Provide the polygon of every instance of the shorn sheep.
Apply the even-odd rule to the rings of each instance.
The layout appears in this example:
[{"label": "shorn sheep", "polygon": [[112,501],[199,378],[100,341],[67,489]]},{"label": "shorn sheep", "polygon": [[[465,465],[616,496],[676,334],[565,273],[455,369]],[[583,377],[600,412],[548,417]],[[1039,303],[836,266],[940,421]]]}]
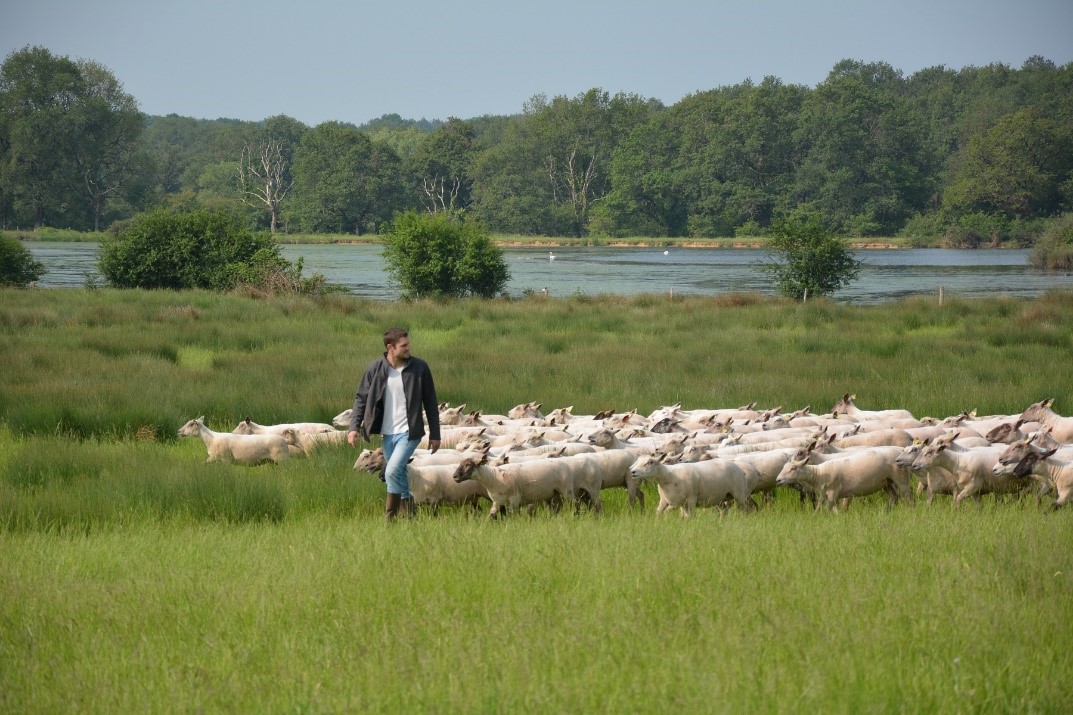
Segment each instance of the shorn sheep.
[{"label": "shorn sheep", "polygon": [[276,434],[245,435],[214,432],[204,425],[204,415],[184,424],[178,431],[178,436],[196,436],[201,438],[207,449],[208,455],[206,462],[223,461],[246,465],[255,465],[269,462],[280,463],[289,457],[289,447],[283,436]]},{"label": "shorn sheep", "polygon": [[670,455],[660,452],[639,457],[630,468],[631,477],[638,480],[647,479],[656,482],[660,496],[657,515],[670,508],[679,508],[682,518],[688,518],[696,506],[715,506],[722,509],[727,501],[732,499],[744,510],[753,511],[756,507],[751,497],[749,484],[752,478],[752,468],[726,460],[708,460],[695,463],[667,464]]}]

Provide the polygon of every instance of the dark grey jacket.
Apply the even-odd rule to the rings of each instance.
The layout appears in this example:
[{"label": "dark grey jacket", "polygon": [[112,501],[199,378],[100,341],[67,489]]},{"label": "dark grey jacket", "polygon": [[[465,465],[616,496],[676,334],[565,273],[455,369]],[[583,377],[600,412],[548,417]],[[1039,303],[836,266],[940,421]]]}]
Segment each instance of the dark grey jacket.
[{"label": "dark grey jacket", "polygon": [[[412,355],[402,370],[403,387],[405,396],[410,439],[420,439],[426,433],[422,410],[427,414],[430,440],[440,440],[440,431],[438,405],[432,374],[426,362]],[[349,430],[359,432],[366,441],[370,434],[380,434],[384,417],[384,399],[389,365],[385,354],[368,366],[357,388]]]}]

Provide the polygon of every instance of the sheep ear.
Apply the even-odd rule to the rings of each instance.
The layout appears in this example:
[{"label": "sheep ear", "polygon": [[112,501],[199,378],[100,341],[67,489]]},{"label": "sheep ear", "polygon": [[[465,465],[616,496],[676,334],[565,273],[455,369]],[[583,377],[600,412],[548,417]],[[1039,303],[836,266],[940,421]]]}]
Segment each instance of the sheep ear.
[{"label": "sheep ear", "polygon": [[196,419],[197,423],[198,422],[204,423],[205,417],[204,415],[201,416]]}]

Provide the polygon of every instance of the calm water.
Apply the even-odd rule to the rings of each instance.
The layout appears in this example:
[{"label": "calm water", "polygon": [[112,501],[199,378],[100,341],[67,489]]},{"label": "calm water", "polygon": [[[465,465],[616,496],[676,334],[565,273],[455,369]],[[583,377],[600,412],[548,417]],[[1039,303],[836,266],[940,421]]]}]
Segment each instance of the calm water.
[{"label": "calm water", "polygon": [[[657,293],[683,295],[709,295],[739,291],[775,294],[764,275],[753,266],[765,258],[762,250],[740,249],[560,247],[555,249],[507,248],[503,251],[512,275],[506,290],[514,297],[546,288],[551,296]],[[1028,298],[1055,287],[1073,288],[1073,274],[1042,272],[1027,265],[1027,250],[1000,250],[896,249],[857,251],[856,256],[867,264],[857,281],[834,296],[836,300],[857,303],[875,303],[921,293],[936,294],[942,286],[946,295],[973,297],[999,293]],[[394,299],[398,294],[389,287],[379,245],[283,245],[281,253],[290,260],[304,256],[304,274],[322,273],[333,283],[344,285],[357,295],[377,299]],[[48,270],[39,283],[43,287],[81,287],[90,282],[104,283],[96,269],[97,243],[28,242],[24,244]]]}]

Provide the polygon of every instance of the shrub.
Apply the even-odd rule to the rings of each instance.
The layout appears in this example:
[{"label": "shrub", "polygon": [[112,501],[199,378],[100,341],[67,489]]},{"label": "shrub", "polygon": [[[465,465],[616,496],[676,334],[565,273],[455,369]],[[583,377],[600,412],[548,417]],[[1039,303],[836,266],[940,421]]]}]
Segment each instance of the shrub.
[{"label": "shrub", "polygon": [[943,236],[946,230],[946,223],[943,215],[938,212],[916,213],[908,219],[898,235],[909,239],[909,244],[915,247],[921,247],[933,245]]},{"label": "shrub", "polygon": [[14,238],[0,235],[0,286],[16,286],[23,287],[39,279],[45,272],[44,266],[39,262],[35,260],[29,250],[24,247],[20,241]]},{"label": "shrub", "polygon": [[828,295],[855,280],[863,264],[854,257],[846,242],[825,229],[818,214],[804,214],[787,218],[777,218],[771,223],[769,247],[771,260],[761,266],[773,279],[780,293],[788,297],[798,299]]},{"label": "shrub", "polygon": [[949,226],[945,234],[945,242],[952,247],[963,248],[977,248],[985,245],[994,246],[1000,245],[1009,232],[1009,221],[1001,215],[978,212],[961,216],[953,225]]},{"label": "shrub", "polygon": [[494,244],[485,229],[476,222],[454,219],[444,214],[426,215],[410,211],[397,216],[386,239],[383,255],[391,278],[399,287],[404,297],[411,298],[434,296],[461,297],[468,296],[493,297],[503,289],[510,277],[501,249]]},{"label": "shrub", "polygon": [[1042,234],[1029,255],[1029,262],[1035,267],[1054,270],[1068,270],[1073,269],[1073,213],[1065,213],[1058,217],[1048,220]]},{"label": "shrub", "polygon": [[280,256],[278,247],[268,233],[253,233],[243,225],[240,218],[232,214],[198,209],[184,212],[163,209],[138,215],[121,226],[112,237],[102,244],[99,268],[108,281],[117,287],[227,290],[239,284],[262,284],[272,277],[294,271],[294,266]]}]

